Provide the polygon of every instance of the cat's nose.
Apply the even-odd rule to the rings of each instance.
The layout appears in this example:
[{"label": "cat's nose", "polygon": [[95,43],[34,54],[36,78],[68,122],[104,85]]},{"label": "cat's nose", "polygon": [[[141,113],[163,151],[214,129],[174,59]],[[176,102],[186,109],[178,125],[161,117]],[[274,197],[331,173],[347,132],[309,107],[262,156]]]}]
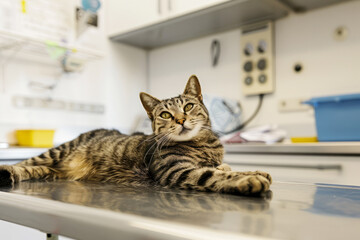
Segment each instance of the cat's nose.
[{"label": "cat's nose", "polygon": [[185,121],[185,119],[183,118],[182,119],[178,119],[177,118],[176,123],[183,125]]}]

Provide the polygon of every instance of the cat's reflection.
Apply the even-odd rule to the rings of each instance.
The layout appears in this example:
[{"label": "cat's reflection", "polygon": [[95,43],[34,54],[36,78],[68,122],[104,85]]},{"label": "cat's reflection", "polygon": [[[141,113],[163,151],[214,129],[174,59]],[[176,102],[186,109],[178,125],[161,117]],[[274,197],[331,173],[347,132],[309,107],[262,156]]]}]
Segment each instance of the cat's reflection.
[{"label": "cat's reflection", "polygon": [[38,197],[87,206],[101,208],[149,217],[169,220],[173,219],[180,222],[205,224],[209,221],[217,223],[222,222],[224,214],[232,214],[238,212],[237,216],[249,217],[249,213],[258,213],[268,210],[272,193],[268,191],[267,196],[256,198],[243,197],[224,194],[196,192],[162,188],[150,186],[132,187],[126,186],[96,183],[89,183],[73,181],[56,181],[54,182],[21,182],[16,185],[9,191],[28,195],[34,195]]}]

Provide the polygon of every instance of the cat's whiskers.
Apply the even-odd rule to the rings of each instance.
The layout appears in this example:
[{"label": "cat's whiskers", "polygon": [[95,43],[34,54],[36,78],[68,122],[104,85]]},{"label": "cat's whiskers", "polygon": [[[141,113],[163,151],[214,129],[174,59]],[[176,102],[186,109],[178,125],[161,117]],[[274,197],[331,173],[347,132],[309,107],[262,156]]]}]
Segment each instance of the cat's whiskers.
[{"label": "cat's whiskers", "polygon": [[205,123],[204,120],[200,119],[193,119],[188,122],[192,123],[196,123],[194,124],[201,123]]},{"label": "cat's whiskers", "polygon": [[170,133],[165,134],[162,138],[161,137],[158,141],[157,146],[158,153],[160,148],[160,147],[165,140],[166,140],[167,136],[169,136]]},{"label": "cat's whiskers", "polygon": [[220,135],[224,135],[225,134],[217,130],[212,129],[211,127],[207,126],[203,125],[205,126],[202,126],[202,129],[207,130],[212,132],[216,132],[215,133]]},{"label": "cat's whiskers", "polygon": [[[160,154],[160,152],[164,146],[166,146],[173,140],[171,138],[166,138],[163,142],[163,143],[160,147],[159,152]],[[170,134],[169,132],[169,135],[173,133],[172,131]]]},{"label": "cat's whiskers", "polygon": [[159,153],[160,153],[161,148],[159,148],[159,144],[160,145],[166,140],[169,135],[173,133],[174,132],[166,132],[164,133],[160,133],[151,137],[144,141],[154,141],[154,142],[149,148],[145,154],[143,159],[146,164],[146,156],[149,154],[150,150],[154,148],[154,146],[156,146],[153,152],[152,153],[149,163],[148,162],[147,167],[149,167],[154,157],[154,155],[156,151]]},{"label": "cat's whiskers", "polygon": [[[154,134],[153,136],[149,137],[150,138],[143,140],[145,141],[148,142],[146,141],[151,141],[160,135],[158,134],[159,135]],[[160,132],[160,134],[161,134],[161,133]]]},{"label": "cat's whiskers", "polygon": [[152,153],[151,157],[148,164],[146,166],[149,168],[149,167],[151,164],[154,157],[156,151],[158,150],[159,153],[158,146],[159,148],[159,143],[160,143],[171,133],[167,132],[169,133],[161,133],[155,136],[157,136],[157,137],[161,135],[164,135],[159,138],[160,139],[155,139],[155,141],[150,147],[147,151],[144,156],[144,159],[143,159],[146,165],[146,158],[146,157],[151,149],[155,146],[156,146],[153,152]]},{"label": "cat's whiskers", "polygon": [[[157,135],[156,134],[154,139],[153,137],[153,141],[155,139],[154,143],[152,144],[146,152],[144,156],[143,160],[147,168],[149,168],[149,166],[150,166],[154,156],[154,154],[156,150],[157,146],[156,146],[158,143],[156,139],[156,137],[158,137],[165,134],[161,133]],[[156,147],[154,151],[153,151],[150,159],[148,164],[146,164],[146,158],[148,154],[150,151],[155,145]],[[160,137],[161,140],[164,136],[161,136],[163,137]]]},{"label": "cat's whiskers", "polygon": [[158,135],[154,134],[153,136],[150,136],[139,143],[137,146],[138,147],[146,142],[148,142],[153,141],[157,136],[158,138],[159,134]]},{"label": "cat's whiskers", "polygon": [[169,135],[175,132],[172,131],[168,131],[166,135],[162,138],[160,144],[158,146],[158,151],[160,155],[161,151],[165,144],[171,140],[171,138],[168,138]]},{"label": "cat's whiskers", "polygon": [[206,122],[205,121],[201,119],[201,120],[194,119],[192,122],[194,126],[198,124],[201,124],[201,128],[202,130],[205,126],[206,127],[210,129],[211,129],[211,127],[206,125]]}]

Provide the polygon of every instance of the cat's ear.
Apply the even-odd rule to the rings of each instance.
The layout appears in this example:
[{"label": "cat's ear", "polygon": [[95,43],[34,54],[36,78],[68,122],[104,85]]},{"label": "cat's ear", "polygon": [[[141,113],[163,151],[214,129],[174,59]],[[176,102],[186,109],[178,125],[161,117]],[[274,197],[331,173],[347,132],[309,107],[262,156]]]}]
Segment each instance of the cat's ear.
[{"label": "cat's ear", "polygon": [[160,100],[146,93],[142,92],[140,93],[140,97],[142,104],[146,111],[150,119],[153,120],[153,117],[152,112],[156,105],[160,103]]},{"label": "cat's ear", "polygon": [[183,93],[184,95],[188,95],[197,98],[202,102],[203,98],[201,93],[201,89],[200,84],[198,78],[194,75],[192,75],[189,79],[186,85],[185,89]]}]

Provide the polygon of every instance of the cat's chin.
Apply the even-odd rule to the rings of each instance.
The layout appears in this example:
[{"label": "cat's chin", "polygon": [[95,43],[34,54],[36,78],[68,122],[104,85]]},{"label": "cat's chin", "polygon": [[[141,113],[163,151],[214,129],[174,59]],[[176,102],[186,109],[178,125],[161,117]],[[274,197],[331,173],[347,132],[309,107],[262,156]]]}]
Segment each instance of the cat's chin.
[{"label": "cat's chin", "polygon": [[185,128],[180,129],[178,133],[176,134],[171,134],[169,137],[174,141],[178,142],[189,141],[198,135],[200,131],[202,126],[199,124],[197,124],[193,129],[189,129]]}]

